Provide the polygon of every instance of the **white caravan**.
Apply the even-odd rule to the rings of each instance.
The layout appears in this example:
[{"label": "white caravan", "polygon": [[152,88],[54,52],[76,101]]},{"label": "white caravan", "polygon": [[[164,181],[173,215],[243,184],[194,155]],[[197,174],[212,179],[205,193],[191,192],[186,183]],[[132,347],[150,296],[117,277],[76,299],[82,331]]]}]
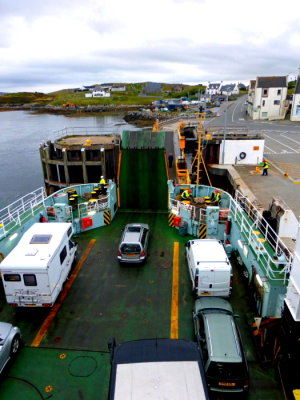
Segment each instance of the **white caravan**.
[{"label": "white caravan", "polygon": [[0,265],[0,269],[7,303],[13,306],[30,307],[28,306],[45,307],[51,307],[56,300],[68,275],[73,263],[76,258],[77,245],[70,239],[73,233],[73,227],[71,223],[36,223],[26,231],[16,246],[3,260]]},{"label": "white caravan", "polygon": [[191,240],[186,243],[186,251],[188,266],[193,287],[193,292],[197,297],[204,296],[213,296],[230,297],[232,286],[232,268],[222,242],[216,239],[197,239],[195,240]]}]

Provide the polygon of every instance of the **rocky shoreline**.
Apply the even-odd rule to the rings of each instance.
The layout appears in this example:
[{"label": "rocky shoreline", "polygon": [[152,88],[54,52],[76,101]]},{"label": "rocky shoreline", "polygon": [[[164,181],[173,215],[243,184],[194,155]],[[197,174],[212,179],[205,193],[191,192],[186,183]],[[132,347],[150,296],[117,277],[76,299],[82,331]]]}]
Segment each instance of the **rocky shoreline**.
[{"label": "rocky shoreline", "polygon": [[96,113],[103,113],[107,112],[112,113],[124,113],[124,120],[129,123],[133,123],[141,121],[148,122],[154,122],[157,120],[165,120],[170,118],[170,113],[163,113],[147,111],[138,111],[145,108],[141,105],[93,105],[70,107],[72,106],[65,107],[61,106],[45,105],[32,103],[30,104],[8,105],[0,106],[0,111],[30,111],[36,113],[47,113],[71,115]]}]

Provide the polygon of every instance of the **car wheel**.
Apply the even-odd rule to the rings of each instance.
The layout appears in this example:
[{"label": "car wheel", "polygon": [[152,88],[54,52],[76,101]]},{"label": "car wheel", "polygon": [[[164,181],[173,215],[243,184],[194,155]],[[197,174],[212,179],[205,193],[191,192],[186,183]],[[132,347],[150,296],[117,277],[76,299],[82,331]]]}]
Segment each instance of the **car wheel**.
[{"label": "car wheel", "polygon": [[20,345],[20,336],[18,335],[16,335],[13,339],[12,341],[10,353],[11,357],[14,357],[17,353],[19,351]]}]

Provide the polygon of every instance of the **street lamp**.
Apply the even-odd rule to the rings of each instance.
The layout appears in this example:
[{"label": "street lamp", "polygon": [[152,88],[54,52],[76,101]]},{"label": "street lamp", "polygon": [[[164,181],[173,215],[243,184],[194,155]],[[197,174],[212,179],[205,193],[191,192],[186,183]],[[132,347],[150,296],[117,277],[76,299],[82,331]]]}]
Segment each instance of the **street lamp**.
[{"label": "street lamp", "polygon": [[224,111],[224,131],[223,140],[222,157],[222,163],[224,166],[225,156],[225,145],[226,141],[227,125],[227,117],[228,99],[228,90],[227,92],[227,96],[226,107],[227,107]]}]

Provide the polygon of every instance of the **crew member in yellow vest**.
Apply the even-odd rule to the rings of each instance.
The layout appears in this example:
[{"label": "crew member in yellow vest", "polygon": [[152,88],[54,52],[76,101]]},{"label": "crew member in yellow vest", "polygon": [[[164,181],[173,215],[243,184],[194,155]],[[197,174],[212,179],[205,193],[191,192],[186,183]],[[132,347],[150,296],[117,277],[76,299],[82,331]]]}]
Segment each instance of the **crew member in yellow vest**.
[{"label": "crew member in yellow vest", "polygon": [[216,189],[212,194],[210,199],[212,204],[213,203],[219,204],[221,199],[221,196],[219,190]]},{"label": "crew member in yellow vest", "polygon": [[100,187],[100,194],[106,194],[106,190],[105,188],[106,182],[104,178],[104,176],[101,176],[99,183]]},{"label": "crew member in yellow vest", "polygon": [[263,163],[263,171],[262,176],[268,176],[268,171],[269,165],[268,163],[264,158]]},{"label": "crew member in yellow vest", "polygon": [[181,200],[186,201],[186,200],[190,200],[191,202],[192,198],[192,191],[189,189],[187,189],[183,191],[181,195]]}]

